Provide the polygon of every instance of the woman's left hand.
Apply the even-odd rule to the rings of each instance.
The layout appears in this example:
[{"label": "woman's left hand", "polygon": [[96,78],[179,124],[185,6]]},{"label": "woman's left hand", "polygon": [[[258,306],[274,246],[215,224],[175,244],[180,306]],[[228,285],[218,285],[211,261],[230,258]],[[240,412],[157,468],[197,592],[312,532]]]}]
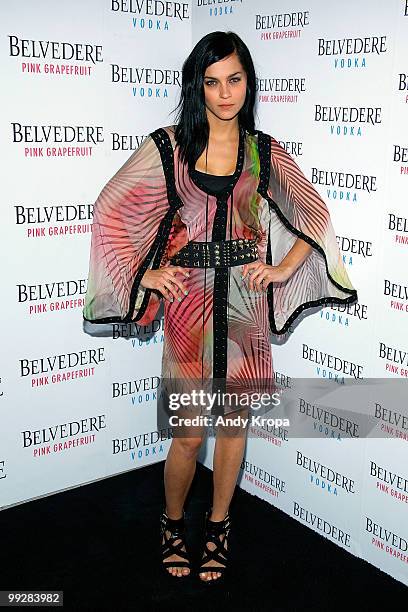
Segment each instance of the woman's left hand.
[{"label": "woman's left hand", "polygon": [[293,272],[290,268],[283,266],[276,266],[268,265],[258,260],[248,264],[244,264],[242,272],[242,280],[248,275],[249,280],[248,285],[250,290],[254,290],[260,292],[265,291],[270,282],[284,282],[291,276]]}]

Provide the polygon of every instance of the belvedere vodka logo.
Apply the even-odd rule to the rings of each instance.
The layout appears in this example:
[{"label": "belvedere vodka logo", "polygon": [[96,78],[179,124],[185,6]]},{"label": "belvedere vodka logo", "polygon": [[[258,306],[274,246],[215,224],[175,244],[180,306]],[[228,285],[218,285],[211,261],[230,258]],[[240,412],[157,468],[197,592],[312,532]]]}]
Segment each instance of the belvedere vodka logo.
[{"label": "belvedere vodka logo", "polygon": [[333,69],[359,69],[366,68],[370,63],[371,57],[377,57],[387,52],[387,36],[370,36],[372,37],[345,38],[341,39],[329,40],[322,38],[318,38],[318,56],[325,56],[330,58]]},{"label": "belvedere vodka logo", "polygon": [[69,125],[26,125],[16,122],[12,122],[11,125],[13,143],[24,145],[24,157],[31,157],[39,158],[50,157],[91,157],[94,153],[95,148],[104,142],[103,130],[103,126]]},{"label": "belvedere vodka logo", "polygon": [[306,477],[310,484],[318,488],[325,493],[337,496],[342,493],[355,494],[355,481],[349,477],[335,470],[331,467],[321,463],[312,458],[305,455],[297,449],[296,454],[296,465],[305,470]]},{"label": "belvedere vodka logo", "polygon": [[336,238],[339,248],[343,255],[342,256],[343,264],[350,266],[355,262],[356,257],[359,259],[365,259],[372,256],[372,242],[346,236],[340,236],[336,235]]},{"label": "belvedere vodka logo", "polygon": [[190,18],[190,7],[188,2],[183,2],[168,0],[111,0],[110,7],[112,14],[124,16],[132,29],[136,30],[164,32],[168,31],[174,23],[183,23]]},{"label": "belvedere vodka logo", "polygon": [[80,236],[90,233],[92,224],[94,204],[51,204],[33,207],[21,205],[14,206],[16,225],[20,227],[24,230],[25,237],[30,239],[53,238],[67,236],[71,238],[76,235]]},{"label": "belvedere vodka logo", "polygon": [[[273,424],[265,420],[249,424],[249,430],[252,435],[262,439],[277,447],[281,447],[283,442],[288,442],[289,438],[289,429],[282,425]],[[292,379],[288,375],[275,370],[274,369],[273,377],[278,389],[284,391],[292,388]]]},{"label": "belvedere vodka logo", "polygon": [[58,453],[87,445],[94,444],[98,434],[101,430],[106,428],[106,414],[93,416],[84,418],[79,421],[71,421],[66,423],[53,425],[48,427],[36,430],[26,430],[21,432],[22,440],[22,447],[25,449],[31,449],[32,455],[37,458],[46,456],[54,453]]},{"label": "belvedere vodka logo", "polygon": [[297,141],[286,141],[278,140],[279,144],[292,156],[295,157],[302,156],[303,154],[302,147],[303,149],[303,142]]},{"label": "belvedere vodka logo", "polygon": [[301,94],[306,92],[306,77],[271,77],[256,77],[256,91],[258,95],[258,102],[266,104],[269,103],[298,103],[301,99]]},{"label": "belvedere vodka logo", "polygon": [[352,421],[349,417],[342,414],[341,416],[323,406],[312,404],[303,397],[299,397],[298,411],[303,425],[305,419],[310,421],[314,434],[319,434],[323,437],[334,439],[340,441],[344,438],[359,438],[359,426],[358,422]]},{"label": "belvedere vodka logo", "polygon": [[157,376],[152,376],[124,382],[112,382],[112,398],[114,399],[126,397],[130,401],[132,406],[139,406],[148,402],[155,401],[157,400],[157,392],[160,382],[160,378]]},{"label": "belvedere vodka logo", "polygon": [[131,84],[129,89],[131,94],[134,98],[147,99],[156,99],[161,100],[169,98],[172,89],[181,87],[181,71],[176,69],[168,68],[161,68],[149,66],[123,66],[116,64],[111,64],[111,82],[115,84]]},{"label": "belvedere vodka logo", "polygon": [[34,315],[52,312],[64,312],[71,309],[84,308],[84,297],[87,283],[86,279],[80,279],[78,280],[56,281],[38,284],[17,284],[17,301],[25,306],[29,315]]},{"label": "belvedere vodka logo", "polygon": [[125,135],[113,132],[111,135],[111,151],[134,151],[138,149],[147,137],[146,135]]},{"label": "belvedere vodka logo", "polygon": [[21,59],[21,71],[24,73],[54,75],[66,77],[88,77],[94,74],[94,67],[99,63],[103,63],[102,46],[89,43],[84,43],[26,39],[22,39],[14,35],[8,35],[9,43],[9,53],[10,57]]},{"label": "belvedere vodka logo", "polygon": [[367,311],[369,306],[357,302],[350,304],[336,304],[334,303],[327,307],[323,307],[320,311],[320,316],[321,320],[334,325],[339,325],[343,328],[349,328],[353,321],[360,321],[368,319]]},{"label": "belvedere vodka logo", "polygon": [[105,356],[104,347],[100,347],[95,349],[86,349],[75,352],[65,353],[57,355],[47,356],[34,359],[23,359],[19,360],[19,372],[21,378],[30,380],[30,384],[32,388],[38,388],[47,385],[87,378],[94,375],[97,367],[102,363],[106,361]]},{"label": "belvedere vodka logo", "polygon": [[240,468],[243,472],[244,480],[251,484],[252,486],[264,491],[270,495],[270,496],[278,498],[282,494],[286,494],[286,482],[272,472],[267,471],[263,468],[244,459],[241,464]]},{"label": "belvedere vodka logo", "polygon": [[199,8],[206,7],[209,17],[220,17],[224,15],[230,15],[236,13],[238,7],[241,7],[243,3],[243,0],[196,0],[197,4],[195,5]]},{"label": "belvedere vodka logo", "polygon": [[352,377],[357,380],[363,378],[363,366],[335,355],[320,350],[309,346],[303,342],[302,347],[302,359],[315,364],[315,374],[319,377],[331,379],[340,384],[344,384],[344,377]]},{"label": "belvedere vodka logo", "polygon": [[260,40],[272,40],[295,39],[300,37],[304,28],[308,26],[310,22],[309,11],[296,11],[298,12],[266,14],[255,14],[255,30],[260,32]]},{"label": "belvedere vodka logo", "polygon": [[351,548],[351,535],[345,531],[336,524],[331,523],[302,505],[295,500],[293,503],[293,516],[309,526],[320,532],[333,541],[347,548]]},{"label": "belvedere vodka logo", "polygon": [[284,373],[275,370],[273,376],[274,380],[279,388],[284,389],[292,388],[292,381],[291,377]]},{"label": "belvedere vodka logo", "polygon": [[361,137],[368,130],[382,123],[381,111],[382,107],[360,107],[338,106],[328,106],[315,104],[314,121],[324,124],[327,124],[330,136],[340,136]]},{"label": "belvedere vodka logo", "polygon": [[[369,472],[369,476],[375,481],[375,485],[378,491],[393,498],[395,501],[399,501],[404,503],[408,503],[408,479],[400,474],[394,472],[386,468],[376,464],[373,460],[370,460]],[[408,426],[406,428],[408,431]]]},{"label": "belvedere vodka logo", "polygon": [[385,371],[396,376],[407,378],[408,376],[408,349],[390,346],[380,340],[378,350],[378,358],[382,360],[385,365]]},{"label": "belvedere vodka logo", "polygon": [[312,173],[311,180],[312,184],[321,186],[325,188],[325,195],[328,199],[343,203],[357,203],[361,194],[370,194],[377,191],[377,177],[363,174],[328,170],[312,167]]},{"label": "belvedere vodka logo", "polygon": [[137,349],[143,349],[149,346],[163,343],[164,339],[164,319],[158,319],[154,318],[149,324],[141,325],[137,323],[119,324],[112,324],[112,338],[116,340],[121,338],[126,339],[131,341],[131,347]]},{"label": "belvedere vodka logo", "polygon": [[398,145],[393,145],[393,162],[399,166],[399,174],[408,176],[408,146]]},{"label": "belvedere vodka logo", "polygon": [[405,217],[400,217],[393,213],[388,213],[387,218],[387,230],[394,232],[394,241],[399,244],[404,245],[408,244],[408,219]]},{"label": "belvedere vodka logo", "polygon": [[172,439],[172,428],[163,428],[163,429],[140,433],[124,438],[116,438],[112,439],[112,455],[120,456],[124,453],[128,454],[131,461],[138,461],[149,458],[158,458],[160,461],[160,456],[168,449],[165,443]]}]

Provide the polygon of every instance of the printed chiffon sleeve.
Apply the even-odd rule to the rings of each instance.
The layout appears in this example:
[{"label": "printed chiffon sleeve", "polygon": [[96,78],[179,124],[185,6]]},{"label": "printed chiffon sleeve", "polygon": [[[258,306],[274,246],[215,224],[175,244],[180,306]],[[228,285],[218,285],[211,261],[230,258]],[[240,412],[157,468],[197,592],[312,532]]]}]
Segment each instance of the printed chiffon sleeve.
[{"label": "printed chiffon sleeve", "polygon": [[269,162],[268,175],[265,184],[265,195],[269,203],[271,215],[270,220],[267,253],[267,263],[278,265],[299,237],[311,246],[312,250],[305,260],[286,282],[269,284],[268,289],[269,314],[271,330],[277,334],[285,333],[294,320],[306,309],[332,303],[349,303],[357,301],[357,293],[350,280],[341,255],[328,209],[324,201],[293,159],[279,143],[271,136],[267,137],[267,154]]},{"label": "printed chiffon sleeve", "polygon": [[84,319],[96,323],[125,322],[138,321],[142,324],[149,322],[155,315],[160,304],[160,294],[140,286],[141,279],[148,268],[159,268],[161,256],[160,250],[163,244],[164,219],[169,209],[169,204],[166,189],[166,181],[160,153],[155,141],[150,134],[104,187],[95,202],[91,241],[88,282],[83,313]]}]

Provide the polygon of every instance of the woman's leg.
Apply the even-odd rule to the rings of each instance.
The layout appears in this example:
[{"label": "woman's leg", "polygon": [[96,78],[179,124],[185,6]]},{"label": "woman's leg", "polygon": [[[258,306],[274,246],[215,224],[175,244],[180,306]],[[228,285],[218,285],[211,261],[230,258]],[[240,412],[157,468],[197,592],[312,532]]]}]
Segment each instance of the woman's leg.
[{"label": "woman's leg", "polygon": [[[202,436],[198,435],[190,438],[184,437],[173,437],[171,444],[166,460],[164,470],[164,479],[166,506],[166,513],[170,519],[177,519],[182,516],[185,500],[189,490],[195,473],[197,456],[203,440]],[[168,571],[174,575],[184,575],[190,572],[189,568],[175,567],[168,566]],[[182,560],[180,556],[176,554],[168,557],[167,560],[174,561]],[[167,530],[167,536],[171,536]],[[183,545],[182,550],[186,550]],[[178,539],[175,544],[179,543]]]},{"label": "woman's leg", "polygon": [[[214,452],[213,465],[213,479],[214,487],[212,512],[209,518],[214,521],[220,521],[224,519],[227,513],[235,488],[238,475],[244,452],[246,440],[246,429],[240,426],[238,428],[218,426]],[[212,579],[216,579],[221,575],[220,572],[209,571],[200,573],[200,577],[205,580]],[[208,546],[212,551],[216,548],[213,542],[208,542]],[[220,565],[215,561],[209,561],[207,565]],[[245,414],[241,417],[245,418]]]}]

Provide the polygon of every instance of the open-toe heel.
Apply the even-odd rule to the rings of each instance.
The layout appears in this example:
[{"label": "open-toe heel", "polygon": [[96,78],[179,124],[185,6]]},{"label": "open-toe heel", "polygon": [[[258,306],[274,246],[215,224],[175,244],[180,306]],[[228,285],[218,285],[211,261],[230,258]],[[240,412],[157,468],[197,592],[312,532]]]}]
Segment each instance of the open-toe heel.
[{"label": "open-toe heel", "polygon": [[[207,579],[199,579],[206,584],[212,584],[219,583],[225,576],[228,559],[228,550],[227,545],[231,522],[230,516],[228,511],[223,521],[213,521],[209,519],[211,513],[211,509],[206,513],[205,526],[204,552],[200,564],[198,572],[200,574],[210,572],[219,572],[222,576],[215,578]],[[216,546],[213,550],[207,545],[211,542]],[[210,561],[214,561],[222,565],[209,564],[204,565]]]},{"label": "open-toe heel", "polygon": [[[181,518],[176,520],[168,517],[164,507],[160,519],[161,548],[162,554],[162,566],[167,575],[177,577],[185,577],[189,575],[191,571],[191,563],[190,556],[187,550],[185,534],[185,515],[184,510]],[[168,567],[185,567],[189,568],[190,572],[186,574],[173,574],[167,570]],[[167,558],[175,554],[183,559],[171,561]],[[167,532],[170,532],[169,537]],[[185,550],[182,549],[184,545]]]}]

